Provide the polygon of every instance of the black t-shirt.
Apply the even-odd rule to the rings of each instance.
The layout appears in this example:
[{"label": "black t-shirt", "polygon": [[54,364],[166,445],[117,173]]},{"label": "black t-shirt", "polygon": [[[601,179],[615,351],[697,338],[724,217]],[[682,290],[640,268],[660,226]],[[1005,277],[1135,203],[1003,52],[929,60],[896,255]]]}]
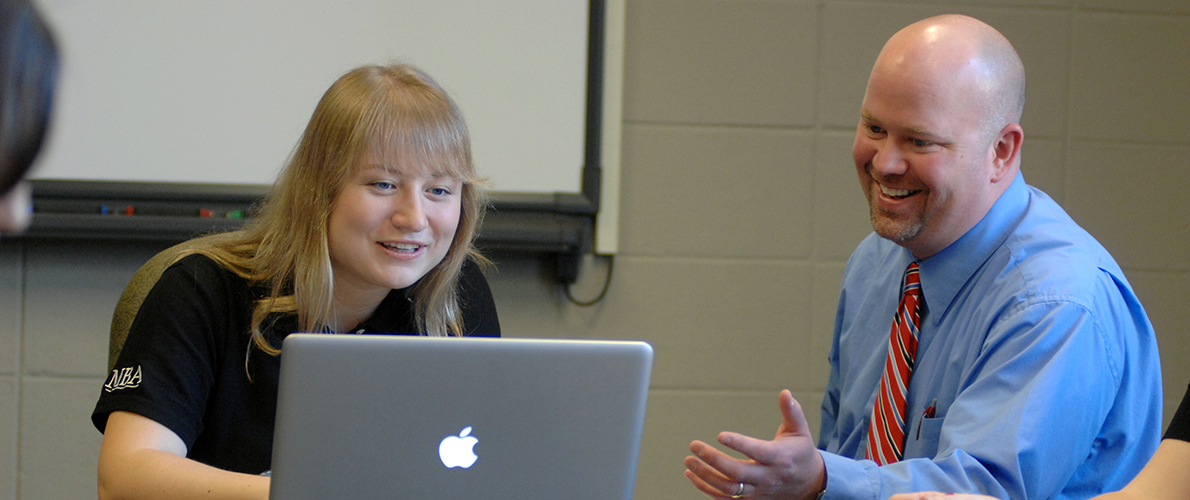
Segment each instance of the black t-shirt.
[{"label": "black t-shirt", "polygon": [[1190,441],[1190,387],[1189,385],[1187,391],[1165,433],[1164,439],[1176,439],[1184,441]]},{"label": "black t-shirt", "polygon": [[[93,424],[102,432],[112,411],[127,411],[147,417],[173,430],[187,446],[189,458],[225,470],[257,474],[270,468],[280,357],[267,355],[250,343],[250,328],[253,304],[268,293],[263,287],[249,287],[247,281],[201,255],[187,256],[167,269],[144,300],[114,368],[105,383],[92,416]],[[467,336],[499,337],[500,331],[494,301],[484,275],[470,260],[462,268],[458,294]],[[351,330],[356,333],[418,334],[410,301],[403,290],[392,290],[370,318]],[[295,315],[269,317],[262,325],[264,336],[272,345],[283,347],[283,338],[298,329]]]}]

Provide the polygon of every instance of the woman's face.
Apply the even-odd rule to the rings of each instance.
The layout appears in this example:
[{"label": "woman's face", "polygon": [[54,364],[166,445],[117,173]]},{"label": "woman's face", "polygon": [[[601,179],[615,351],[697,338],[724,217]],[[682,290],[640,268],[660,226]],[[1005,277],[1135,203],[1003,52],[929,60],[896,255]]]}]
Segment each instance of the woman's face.
[{"label": "woman's face", "polygon": [[347,293],[344,297],[383,297],[389,290],[410,287],[443,260],[451,245],[459,223],[463,183],[458,178],[425,176],[415,165],[383,165],[370,152],[364,152],[335,201],[328,222],[328,241],[336,294]]}]

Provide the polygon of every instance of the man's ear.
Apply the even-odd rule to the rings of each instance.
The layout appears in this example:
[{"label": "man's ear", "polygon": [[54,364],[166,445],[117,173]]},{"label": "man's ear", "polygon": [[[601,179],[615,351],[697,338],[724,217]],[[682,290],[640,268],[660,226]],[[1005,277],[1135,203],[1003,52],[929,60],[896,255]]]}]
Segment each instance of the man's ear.
[{"label": "man's ear", "polygon": [[1010,182],[1015,176],[1015,171],[1019,165],[1020,153],[1024,138],[1022,126],[1014,123],[1004,127],[991,145],[992,166],[991,179],[992,183],[998,183],[1007,178]]}]

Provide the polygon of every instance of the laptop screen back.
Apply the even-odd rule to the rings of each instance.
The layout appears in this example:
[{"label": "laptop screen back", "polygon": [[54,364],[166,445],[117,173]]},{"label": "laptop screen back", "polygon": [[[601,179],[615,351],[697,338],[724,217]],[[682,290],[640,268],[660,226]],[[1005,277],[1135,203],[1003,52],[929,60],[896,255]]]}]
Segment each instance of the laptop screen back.
[{"label": "laptop screen back", "polygon": [[351,335],[294,335],[284,340],[272,466],[271,498],[288,500],[342,498],[442,498],[615,500],[631,499],[651,368],[652,350],[646,343]]}]

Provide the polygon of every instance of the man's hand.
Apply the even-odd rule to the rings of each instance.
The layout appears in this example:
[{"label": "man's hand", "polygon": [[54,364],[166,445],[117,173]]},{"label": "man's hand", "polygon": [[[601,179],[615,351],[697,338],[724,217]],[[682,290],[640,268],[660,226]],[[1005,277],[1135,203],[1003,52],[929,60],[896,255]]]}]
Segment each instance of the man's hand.
[{"label": "man's hand", "polygon": [[698,490],[713,498],[722,499],[741,497],[753,499],[776,499],[799,500],[812,498],[825,488],[826,480],[824,463],[816,448],[800,405],[786,389],[779,395],[779,405],[784,419],[773,441],[765,441],[730,432],[719,433],[718,439],[720,443],[746,456],[751,460],[739,460],[701,441],[693,441],[689,447],[694,456],[689,456],[683,461],[688,470],[684,474]]}]

